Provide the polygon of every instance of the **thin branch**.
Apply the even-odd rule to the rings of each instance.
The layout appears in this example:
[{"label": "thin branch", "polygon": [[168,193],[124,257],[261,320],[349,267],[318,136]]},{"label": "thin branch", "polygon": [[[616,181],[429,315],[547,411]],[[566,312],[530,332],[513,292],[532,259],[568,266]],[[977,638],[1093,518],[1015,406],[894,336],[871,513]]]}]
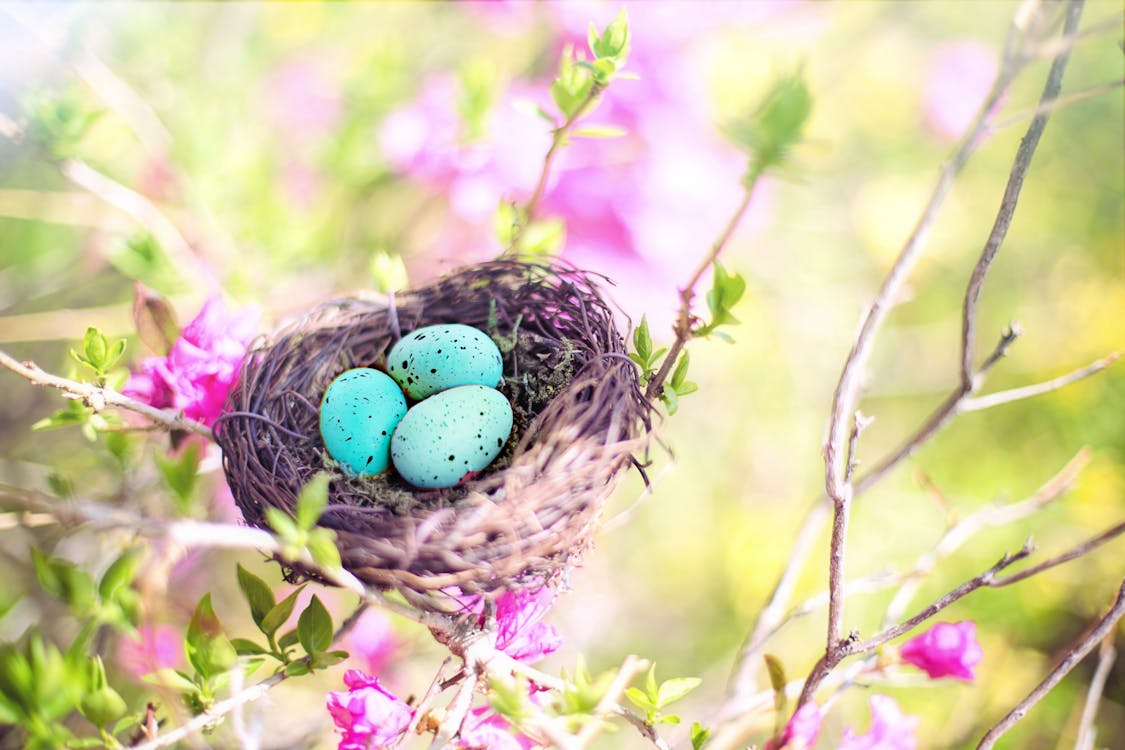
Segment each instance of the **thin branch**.
[{"label": "thin branch", "polygon": [[[1050,111],[1042,111],[1035,116],[1020,142],[995,221],[971,276],[963,303],[961,375],[962,383],[967,392],[975,390],[973,366],[976,318],[980,295],[985,279],[1006,236],[1016,209],[1024,180],[1050,115]],[[1053,102],[1058,96],[1070,57],[1071,45],[1067,45],[1054,57],[1040,100],[1040,106]],[[1063,35],[1072,35],[1077,31],[1085,0],[1073,0],[1068,5]]]},{"label": "thin branch", "polygon": [[213,441],[215,437],[206,425],[187,418],[181,413],[166,409],[160,409],[128,397],[113,389],[67,379],[48,373],[31,361],[19,362],[0,349],[0,365],[25,378],[34,385],[47,386],[63,391],[69,398],[80,399],[96,412],[100,412],[110,405],[137,413],[170,430],[180,430],[195,433]]},{"label": "thin branch", "polygon": [[1099,649],[1099,656],[1098,663],[1087,692],[1079,725],[1075,747],[1075,750],[1094,750],[1094,746],[1096,734],[1095,723],[1098,706],[1101,700],[1107,680],[1116,659],[1117,653],[1114,647],[1114,633],[1110,631],[1101,642]]},{"label": "thin branch", "polygon": [[[629,686],[637,674],[649,667],[649,662],[634,655],[630,654],[625,659],[614,678],[592,713],[593,720],[609,715],[619,708],[617,701]],[[584,747],[593,739],[599,728],[598,721],[591,720],[577,733],[577,739],[579,746]]]},{"label": "thin branch", "polygon": [[697,267],[680,292],[680,306],[674,326],[674,339],[658,370],[648,383],[645,392],[646,398],[651,399],[661,394],[664,382],[677,360],[680,353],[693,332],[691,305],[695,295],[695,288],[705,273],[714,263],[722,252],[742,221],[749,207],[754,189],[761,174],[754,172],[744,188],[742,199],[725,227],[712,245],[708,253]]},{"label": "thin branch", "polygon": [[1122,521],[1098,535],[1079,544],[1063,553],[1020,572],[995,581],[989,584],[992,587],[999,587],[1009,585],[1033,576],[1044,571],[1085,555],[1095,549],[1125,532],[1125,521]]},{"label": "thin branch", "polygon": [[1119,79],[1103,84],[1086,88],[1065,96],[1061,96],[1049,103],[1041,104],[1033,109],[1018,113],[996,123],[992,128],[993,132],[1001,130],[1031,118],[1037,115],[1056,111],[1092,98],[1101,96],[1125,85],[1125,79]]},{"label": "thin branch", "polygon": [[539,204],[545,193],[552,166],[559,150],[566,142],[567,136],[579,119],[585,115],[605,89],[605,85],[594,81],[586,97],[565,121],[553,131],[551,144],[544,158],[542,169],[532,194],[523,208],[524,215],[514,228],[513,235],[506,252],[511,253],[518,250],[526,227],[532,223],[536,215]]},{"label": "thin branch", "polygon": [[1115,603],[1096,625],[1070,648],[1060,663],[1010,712],[987,732],[978,745],[976,750],[986,750],[993,747],[999,738],[1024,717],[1028,711],[1048,693],[1100,642],[1112,633],[1117,623],[1125,612],[1125,580],[1120,585]]},{"label": "thin branch", "polygon": [[1067,386],[1106,369],[1120,358],[1120,352],[1115,352],[1084,367],[1045,382],[1001,391],[994,393],[963,399],[958,408],[959,412],[977,411],[1042,395]]}]

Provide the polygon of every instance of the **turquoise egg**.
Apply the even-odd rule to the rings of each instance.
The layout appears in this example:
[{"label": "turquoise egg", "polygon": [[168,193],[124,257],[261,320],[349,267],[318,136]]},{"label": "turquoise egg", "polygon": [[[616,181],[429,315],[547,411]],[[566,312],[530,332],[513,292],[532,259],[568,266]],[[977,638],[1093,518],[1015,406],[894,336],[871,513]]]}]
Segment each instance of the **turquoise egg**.
[{"label": "turquoise egg", "polygon": [[394,432],[390,450],[394,466],[405,480],[416,487],[429,488],[442,488],[454,486],[468,473],[481,471],[495,459],[510,436],[513,423],[513,411],[507,399],[497,390],[479,385],[466,385],[445,390],[411,407]]},{"label": "turquoise egg", "polygon": [[356,368],[345,371],[328,386],[321,403],[319,425],[324,444],[329,454],[349,476],[362,476],[379,474],[388,467],[391,438],[400,421],[407,412],[407,404],[404,395],[395,381],[383,372],[369,368]]},{"label": "turquoise egg", "polygon": [[502,359],[498,348],[484,332],[464,324],[439,324],[417,329],[401,338],[391,349],[387,356],[387,373],[394,378],[411,399],[422,400],[433,394],[456,386],[477,385],[496,387],[502,380]]}]

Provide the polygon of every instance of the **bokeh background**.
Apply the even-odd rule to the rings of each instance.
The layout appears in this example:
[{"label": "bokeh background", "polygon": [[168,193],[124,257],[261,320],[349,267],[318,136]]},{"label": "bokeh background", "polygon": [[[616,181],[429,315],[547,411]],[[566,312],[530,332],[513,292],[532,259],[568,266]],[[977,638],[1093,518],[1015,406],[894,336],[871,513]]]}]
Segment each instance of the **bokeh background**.
[{"label": "bokeh background", "polygon": [[[606,528],[550,618],[566,641],[546,668],[571,665],[580,652],[595,670],[615,666],[630,652],[655,660],[660,675],[705,678],[679,713],[706,724],[722,695],[732,659],[779,573],[801,520],[823,487],[822,441],[831,395],[858,320],[995,72],[1014,2],[806,3],[629,3],[634,80],[615,81],[588,123],[624,129],[617,139],[575,139],[562,156],[542,208],[566,226],[555,238],[560,255],[615,279],[612,295],[634,322],[646,313],[658,340],[668,340],[677,292],[737,204],[744,157],[722,135],[722,124],[747,111],[777,75],[803,66],[816,101],[810,127],[786,174],[766,181],[723,258],[749,281],[732,346],[716,340],[692,343],[692,376],[701,386],[661,428],[672,455],[654,449],[652,494],[633,476],[609,502]],[[396,283],[400,258],[412,283],[499,252],[494,218],[500,201],[526,198],[541,167],[551,126],[538,116],[564,44],[583,45],[588,22],[604,27],[620,3],[271,3],[13,4],[0,11],[0,113],[13,122],[48,99],[97,116],[81,136],[42,146],[0,138],[0,347],[58,372],[72,369],[67,351],[90,325],[128,336],[135,279],[171,297],[185,323],[217,287],[234,307],[260,305],[267,328],[333,294]],[[1033,400],[962,416],[858,503],[850,532],[848,576],[908,568],[958,514],[1030,494],[1085,445],[1093,454],[1074,491],[1033,519],[982,533],[928,578],[914,602],[920,606],[1034,537],[1046,556],[1119,521],[1125,506],[1125,369],[1118,365],[1088,380]],[[977,349],[988,352],[1009,320],[1026,332],[990,376],[986,391],[1043,381],[1125,347],[1125,109],[1119,89],[1058,111],[1048,126],[1007,241],[984,288]],[[869,692],[888,692],[920,719],[920,747],[968,748],[1041,678],[1059,652],[1107,605],[1121,578],[1123,545],[1119,539],[1088,557],[1011,588],[976,593],[948,611],[946,620],[976,619],[986,656],[974,684],[870,681],[847,690],[826,721],[821,747],[832,747],[845,726],[866,727]],[[963,289],[996,211],[1025,119],[991,134],[960,178],[922,260],[875,347],[862,409],[876,420],[863,436],[858,457],[870,463],[899,442],[956,384]],[[3,373],[0,377],[0,482],[41,489],[67,483],[76,494],[166,517],[176,512],[153,466],[162,440],[144,436],[89,442],[76,430],[28,431],[61,404],[58,397]],[[33,542],[96,567],[107,559],[110,542],[17,527],[0,530],[0,636],[14,639],[33,621],[64,643],[73,627],[36,588],[27,546]],[[210,589],[229,631],[251,627],[235,588],[234,560],[277,582],[280,576],[255,555],[194,554],[174,572],[173,596],[150,607],[154,627],[182,628],[198,596]],[[332,747],[323,691],[339,688],[339,670],[277,689],[258,707],[277,747]],[[77,158],[160,207],[190,242],[190,257],[147,239],[144,225],[61,175],[59,157]],[[1077,668],[1001,745],[1045,749],[1072,745],[1092,662]],[[1083,24],[1112,23],[1076,47],[1063,91],[1075,91],[1122,78],[1119,4],[1089,1]],[[380,672],[400,695],[423,692],[442,656],[426,633],[398,620],[379,620],[391,645]],[[793,678],[806,673],[822,645],[824,612],[795,621],[769,644]],[[1125,746],[1125,671],[1112,671],[1099,716],[1099,747]],[[190,512],[213,518],[236,518],[212,456]],[[1048,63],[1039,61],[1015,83],[998,118],[1024,113],[1037,99]],[[846,626],[873,633],[892,591],[850,599]],[[824,589],[826,537],[800,578],[797,601]],[[641,747],[624,730],[601,747]],[[110,677],[129,685],[129,665],[120,662]],[[144,347],[132,336],[127,356],[138,362]],[[349,612],[347,597],[330,595],[338,613]]]}]

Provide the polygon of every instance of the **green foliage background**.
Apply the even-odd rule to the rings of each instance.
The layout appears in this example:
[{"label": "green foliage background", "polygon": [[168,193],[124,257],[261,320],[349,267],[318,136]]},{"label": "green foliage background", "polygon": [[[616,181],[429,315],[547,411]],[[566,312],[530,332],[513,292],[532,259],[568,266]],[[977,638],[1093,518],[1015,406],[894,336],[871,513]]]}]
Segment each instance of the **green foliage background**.
[{"label": "green foliage background", "polygon": [[[920,116],[921,69],[936,44],[968,36],[999,50],[1013,3],[854,3],[794,7],[749,30],[709,32],[696,79],[728,116],[747,106],[778,70],[802,60],[816,100],[808,141],[795,155],[795,179],[775,183],[765,228],[733,243],[723,262],[749,280],[733,347],[717,341],[693,344],[692,376],[701,386],[660,429],[676,459],[656,449],[651,496],[634,476],[611,501],[606,517],[628,510],[627,524],[610,523],[553,616],[567,643],[555,664],[571,664],[577,651],[601,669],[634,652],[656,660],[663,675],[700,675],[706,680],[680,713],[703,720],[721,693],[734,654],[780,570],[796,528],[823,485],[822,440],[831,394],[858,318],[908,231],[951,146],[929,135]],[[389,168],[378,147],[377,131],[385,114],[411,99],[427,74],[485,66],[501,79],[543,77],[557,64],[546,25],[532,24],[516,35],[500,33],[467,4],[150,4],[55,5],[48,28],[64,45],[56,56],[0,14],[0,112],[15,120],[28,96],[61,92],[85,113],[105,106],[66,64],[87,44],[152,107],[171,134],[169,162],[184,179],[185,195],[166,210],[193,237],[237,303],[263,305],[269,326],[335,293],[370,285],[372,260],[379,251],[402,256],[418,282],[435,270],[426,223],[447,209]],[[930,479],[954,513],[965,514],[992,500],[1027,497],[1085,444],[1094,454],[1074,491],[1035,519],[982,533],[930,578],[915,600],[923,604],[1033,537],[1047,556],[1119,521],[1125,506],[1125,368],[1120,364],[1095,377],[1042,398],[962,416],[858,504],[850,532],[848,577],[908,566],[944,531],[943,513],[919,478]],[[1125,111],[1119,90],[1056,112],[1033,164],[1010,235],[984,289],[977,348],[987,352],[1009,320],[1019,320],[1026,333],[990,377],[986,391],[1043,381],[1125,347]],[[0,346],[60,373],[71,367],[66,354],[89,325],[127,335],[134,278],[171,295],[186,321],[204,296],[123,214],[73,187],[36,145],[0,139]],[[876,347],[862,410],[877,419],[863,437],[858,457],[869,462],[899,442],[956,384],[961,301],[968,275],[991,224],[1024,122],[991,136],[963,174],[916,273]],[[968,747],[1039,680],[1057,654],[1107,605],[1122,576],[1120,539],[1084,559],[1008,589],[978,592],[946,613],[948,620],[976,619],[986,654],[976,683],[879,686],[921,717],[921,747]],[[76,495],[126,504],[158,517],[174,511],[160,494],[150,446],[141,438],[88,442],[76,431],[29,433],[30,425],[59,407],[58,396],[0,374],[0,482],[45,490],[63,477]],[[343,115],[333,131],[312,142],[295,142],[269,115],[272,74],[295,58],[309,61],[343,93]],[[0,634],[9,639],[52,610],[35,590],[27,544],[59,541],[52,530],[2,529],[0,547],[10,574],[0,577]],[[147,168],[146,149],[113,112],[106,112],[77,141],[52,144],[133,187]],[[1092,663],[1082,665],[1012,733],[1005,746],[1046,750],[1071,743]],[[1118,31],[1085,40],[1075,51],[1064,89],[1074,91],[1122,77]],[[807,672],[821,646],[824,614],[796,621],[771,644],[792,678]],[[1116,667],[1101,709],[1099,747],[1125,746],[1125,681]],[[325,178],[310,202],[296,204],[281,187],[285,163],[295,155]],[[220,609],[237,601],[230,555],[215,554],[198,568]],[[868,688],[850,689],[826,723],[825,737],[865,723]],[[437,660],[415,633],[416,649],[400,669],[403,692],[422,691]],[[846,627],[873,632],[889,592],[850,599]],[[1045,61],[1021,76],[1004,107],[1006,115],[1034,106],[1045,72]],[[824,589],[826,539],[801,577],[798,600]],[[722,227],[698,226],[698,245],[682,251],[685,278]],[[302,694],[313,727],[326,725],[316,692],[336,683],[326,681]],[[1086,25],[1112,17],[1119,3],[1090,2]],[[604,747],[640,746],[640,740],[618,733]],[[282,691],[275,699],[281,710],[299,697]],[[605,5],[592,20],[604,23],[616,10]],[[142,349],[134,337],[125,356],[135,361]],[[214,473],[199,492],[218,492]]]}]

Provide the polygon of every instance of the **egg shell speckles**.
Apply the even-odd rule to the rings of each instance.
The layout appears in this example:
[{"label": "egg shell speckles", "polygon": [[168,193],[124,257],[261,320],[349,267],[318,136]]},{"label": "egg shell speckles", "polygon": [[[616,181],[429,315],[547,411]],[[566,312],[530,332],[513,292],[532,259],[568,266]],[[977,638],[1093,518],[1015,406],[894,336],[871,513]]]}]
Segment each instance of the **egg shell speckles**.
[{"label": "egg shell speckles", "polygon": [[444,488],[456,485],[466,474],[483,470],[498,456],[511,433],[513,422],[512,407],[500,391],[478,385],[465,385],[443,391],[411,407],[394,433],[391,444],[392,460],[401,477],[414,486],[424,488]]},{"label": "egg shell speckles", "polygon": [[391,349],[387,356],[387,373],[396,380],[410,398],[420,400],[450,388],[467,385],[497,386],[502,380],[502,357],[495,343],[481,330],[462,324],[440,324],[420,328],[402,337]]},{"label": "egg shell speckles", "polygon": [[352,476],[363,476],[379,474],[388,468],[390,445],[394,430],[407,412],[407,402],[397,383],[383,372],[369,368],[354,368],[346,371],[333,380],[327,389],[321,403],[320,414],[320,431],[326,450],[346,473]]}]

